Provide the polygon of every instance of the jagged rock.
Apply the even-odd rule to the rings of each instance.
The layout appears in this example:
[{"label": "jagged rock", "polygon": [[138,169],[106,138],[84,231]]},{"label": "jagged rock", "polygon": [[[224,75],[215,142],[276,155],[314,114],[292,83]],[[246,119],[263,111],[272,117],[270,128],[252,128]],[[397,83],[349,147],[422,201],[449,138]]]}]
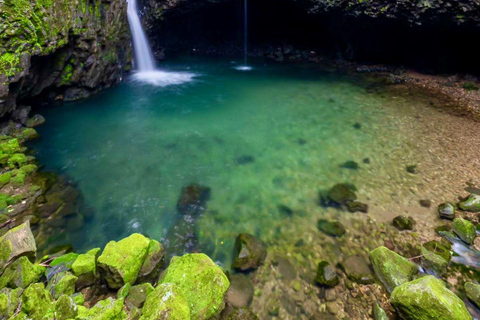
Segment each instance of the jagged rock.
[{"label": "jagged rock", "polygon": [[140,234],[132,234],[132,235],[118,242],[112,241],[107,244],[103,252],[98,259],[98,267],[102,275],[111,289],[119,289],[126,283],[134,284],[135,283],[144,263],[150,248],[152,240],[151,240]]},{"label": "jagged rock", "polygon": [[328,235],[332,236],[339,237],[345,234],[346,230],[342,223],[336,220],[332,220],[320,219],[317,222],[317,228],[322,232]]},{"label": "jagged rock", "polygon": [[338,285],[340,280],[334,268],[326,261],[321,261],[318,265],[315,280],[316,283],[323,286],[332,287]]},{"label": "jagged rock", "polygon": [[336,203],[338,205],[346,205],[349,201],[354,201],[358,198],[357,197],[353,189],[350,185],[339,183],[341,184],[337,184],[330,189],[327,194],[327,199],[332,202]]},{"label": "jagged rock", "polygon": [[65,295],[61,295],[55,303],[55,319],[58,320],[62,320],[75,319],[78,313],[77,305],[75,303],[69,296]]},{"label": "jagged rock", "polygon": [[71,273],[67,271],[68,272],[63,272],[56,275],[48,282],[47,289],[56,300],[63,294],[69,296],[74,294],[75,290],[76,283],[78,278]]},{"label": "jagged rock", "polygon": [[18,259],[8,267],[0,277],[0,288],[8,287],[13,289],[18,288],[26,288],[31,284],[39,281],[45,271],[45,267],[40,266],[37,264],[32,264],[27,257],[23,256]]},{"label": "jagged rock", "polygon": [[455,217],[455,208],[453,204],[449,203],[443,203],[438,206],[438,211],[440,218],[451,220],[453,220]]},{"label": "jagged rock", "polygon": [[89,251],[85,254],[80,254],[74,261],[71,266],[74,275],[78,277],[76,284],[76,290],[80,291],[83,288],[94,284],[96,280],[97,276],[97,260],[101,250],[100,248],[96,248]]},{"label": "jagged rock", "polygon": [[385,247],[381,246],[370,252],[370,260],[373,266],[374,271],[377,277],[385,286],[388,292],[392,292],[394,288],[413,279],[414,275],[418,273],[418,269],[416,265],[403,257]]},{"label": "jagged rock", "polygon": [[473,244],[476,237],[476,229],[474,225],[469,221],[462,218],[457,218],[455,219],[454,219],[452,224],[452,228],[455,234],[456,234],[466,243],[470,245],[472,245]]},{"label": "jagged rock", "polygon": [[370,284],[374,282],[374,276],[370,267],[366,260],[362,256],[353,255],[355,256],[350,256],[345,259],[341,264],[341,266],[347,276],[351,281],[361,284]]},{"label": "jagged rock", "polygon": [[404,230],[413,230],[414,222],[413,218],[404,216],[398,216],[393,219],[393,225],[398,229],[403,231]]},{"label": "jagged rock", "polygon": [[41,125],[45,123],[45,119],[42,115],[38,114],[36,114],[27,120],[26,125],[29,128],[33,128]]},{"label": "jagged rock", "polygon": [[125,305],[126,305],[128,309],[138,308],[142,308],[149,294],[153,292],[154,290],[153,286],[149,283],[144,283],[144,284],[133,286],[130,288],[125,300]]},{"label": "jagged rock", "polygon": [[210,197],[210,188],[201,186],[196,184],[192,184],[183,188],[181,194],[177,203],[177,209],[180,214],[196,216],[201,212],[205,210],[206,204]]},{"label": "jagged rock", "polygon": [[55,307],[54,306],[52,297],[49,292],[44,287],[43,283],[35,283],[26,288],[22,296],[22,311],[27,315],[29,319],[53,319]]},{"label": "jagged rock", "polygon": [[253,298],[254,289],[250,280],[246,275],[242,274],[233,274],[229,276],[230,285],[226,295],[226,299],[227,303],[234,307],[244,307],[248,306]]},{"label": "jagged rock", "polygon": [[374,320],[389,320],[389,319],[386,313],[380,306],[376,301],[375,304],[373,306],[372,311]]},{"label": "jagged rock", "polygon": [[0,319],[8,319],[13,316],[19,305],[21,301],[21,296],[24,290],[20,288],[13,290],[9,288],[5,288],[0,291]]},{"label": "jagged rock", "polygon": [[[164,283],[158,285],[152,293],[148,295],[143,308],[140,320],[173,320],[196,319],[204,319],[202,318],[197,318],[192,316],[190,311],[189,302],[184,295],[181,289],[176,285],[172,283]],[[208,299],[208,297],[203,297],[204,298]],[[190,305],[193,309],[194,306]],[[198,298],[202,299],[202,296]]]},{"label": "jagged rock", "polygon": [[35,259],[36,251],[36,243],[30,228],[30,222],[28,221],[10,230],[4,235],[0,239],[0,273],[9,265],[19,257],[22,256],[26,256],[33,261]]},{"label": "jagged rock", "polygon": [[234,260],[232,263],[232,268],[244,271],[257,268],[262,264],[265,258],[266,254],[266,250],[262,242],[250,234],[239,234],[236,239],[234,250]]},{"label": "jagged rock", "polygon": [[480,285],[472,282],[466,282],[464,286],[466,295],[468,299],[472,302],[478,307],[480,307]]},{"label": "jagged rock", "polygon": [[210,258],[203,254],[187,254],[181,257],[176,257],[172,258],[171,263],[164,273],[160,281],[161,284],[170,283],[175,284],[182,292],[190,308],[190,314],[192,319],[208,319],[216,316],[220,314],[224,307],[224,296],[230,284],[228,279],[220,268],[216,266]]},{"label": "jagged rock", "polygon": [[480,195],[473,193],[472,192],[467,199],[463,201],[458,204],[459,208],[465,211],[474,212],[480,212]]},{"label": "jagged rock", "polygon": [[430,319],[443,320],[467,320],[472,318],[461,299],[457,297],[454,293],[447,289],[443,281],[438,279],[433,276],[426,276],[403,284],[395,288],[390,297],[390,302],[397,310],[401,318],[415,320],[426,320]]}]

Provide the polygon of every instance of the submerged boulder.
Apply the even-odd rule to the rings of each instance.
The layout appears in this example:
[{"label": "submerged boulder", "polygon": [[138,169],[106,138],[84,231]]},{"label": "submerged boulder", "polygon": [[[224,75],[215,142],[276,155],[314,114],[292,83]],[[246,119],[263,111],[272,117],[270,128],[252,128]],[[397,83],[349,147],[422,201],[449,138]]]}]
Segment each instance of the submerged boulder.
[{"label": "submerged boulder", "polygon": [[266,250],[262,242],[258,239],[252,235],[244,233],[237,236],[234,248],[234,260],[232,263],[232,268],[244,271],[257,268],[262,264],[266,256]]},{"label": "submerged boulder", "polygon": [[180,214],[185,215],[192,215],[194,216],[205,210],[206,203],[210,197],[210,188],[206,187],[197,184],[193,184],[187,186],[182,189],[181,194],[177,203],[177,209]]},{"label": "submerged boulder", "polygon": [[347,184],[339,183],[334,186],[328,191],[327,196],[327,200],[331,203],[338,205],[345,205],[349,202],[351,201],[355,201],[357,198],[353,187]]},{"label": "submerged boulder", "polygon": [[320,285],[329,287],[333,287],[339,284],[340,280],[334,268],[326,261],[321,261],[318,265],[317,267],[317,271],[315,279],[315,282]]},{"label": "submerged boulder", "polygon": [[21,256],[26,256],[33,261],[35,259],[36,251],[36,243],[30,228],[30,222],[28,221],[10,230],[4,235],[0,239],[0,273],[9,265],[14,261]]},{"label": "submerged boulder", "polygon": [[322,232],[330,236],[339,237],[345,234],[346,230],[342,223],[336,220],[332,220],[320,219],[317,222],[317,228]]},{"label": "submerged boulder", "polygon": [[156,240],[151,240],[140,234],[136,233],[117,242],[112,241],[107,244],[103,252],[98,259],[98,267],[108,286],[112,289],[118,289],[127,283],[134,284],[136,281],[145,262],[151,247],[151,242]]},{"label": "submerged boulder", "polygon": [[[209,257],[203,254],[187,254],[181,257],[176,257],[172,258],[170,265],[165,271],[160,282],[161,284],[171,283],[177,286],[183,294],[190,308],[190,315],[192,319],[207,319],[219,315],[224,307],[224,296],[230,284],[228,279],[221,269],[213,263]],[[148,301],[147,297],[146,306]]]},{"label": "submerged boulder", "polygon": [[470,194],[466,200],[462,201],[458,204],[459,208],[465,211],[474,212],[480,212],[480,195],[473,193],[471,194]]},{"label": "submerged boulder", "polygon": [[226,295],[226,300],[228,304],[234,307],[245,307],[249,305],[253,297],[254,293],[254,289],[252,284],[250,280],[247,275],[240,273],[235,274],[231,274],[229,277],[230,285]]},{"label": "submerged boulder", "polygon": [[455,233],[456,234],[466,243],[470,245],[472,245],[473,244],[476,237],[476,229],[474,225],[469,221],[462,218],[457,218],[453,220],[452,228]]},{"label": "submerged boulder", "polygon": [[403,319],[420,320],[428,320],[432,319],[439,320],[465,320],[472,319],[462,300],[449,290],[448,290],[443,282],[433,276],[426,276],[403,284],[395,288],[391,295],[390,302],[395,308]]},{"label": "submerged boulder", "polygon": [[144,304],[140,320],[179,320],[198,319],[191,317],[189,303],[180,288],[176,285],[172,283],[164,283],[158,285],[153,292],[149,294]]},{"label": "submerged boulder", "polygon": [[418,269],[415,264],[385,247],[382,246],[375,249],[370,252],[370,260],[373,266],[374,271],[377,277],[385,286],[388,292],[392,292],[395,287],[412,280],[414,276],[418,273]]},{"label": "submerged boulder", "polygon": [[367,261],[361,256],[354,255],[346,258],[341,264],[341,266],[347,276],[350,280],[360,284],[370,284],[374,282],[374,276]]}]

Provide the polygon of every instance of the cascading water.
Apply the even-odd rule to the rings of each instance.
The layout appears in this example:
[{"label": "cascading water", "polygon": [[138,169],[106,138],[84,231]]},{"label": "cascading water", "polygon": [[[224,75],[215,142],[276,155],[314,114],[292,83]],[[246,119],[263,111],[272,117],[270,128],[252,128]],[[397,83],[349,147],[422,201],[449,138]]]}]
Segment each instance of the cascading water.
[{"label": "cascading water", "polygon": [[248,55],[248,0],[244,0],[244,64],[235,68],[240,71],[248,71],[252,69],[252,67],[247,65]]},{"label": "cascading water", "polygon": [[167,72],[156,69],[153,55],[146,36],[141,24],[138,12],[136,0],[128,0],[128,6],[127,15],[132,35],[135,55],[135,66],[137,70],[133,76],[135,80],[158,86],[164,86],[184,83],[192,80],[195,75],[190,73],[182,72]]}]

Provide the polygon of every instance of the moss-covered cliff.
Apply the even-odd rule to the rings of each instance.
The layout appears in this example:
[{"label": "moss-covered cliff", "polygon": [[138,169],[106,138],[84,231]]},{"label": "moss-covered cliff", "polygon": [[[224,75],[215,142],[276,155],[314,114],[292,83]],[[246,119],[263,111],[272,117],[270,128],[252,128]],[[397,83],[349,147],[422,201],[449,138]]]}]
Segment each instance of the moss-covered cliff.
[{"label": "moss-covered cliff", "polygon": [[0,117],[14,110],[18,99],[34,97],[42,94],[51,93],[54,98],[59,99],[72,100],[86,96],[104,87],[109,86],[120,81],[124,70],[129,68],[131,59],[130,38],[126,13],[126,0],[6,0],[0,2]]}]

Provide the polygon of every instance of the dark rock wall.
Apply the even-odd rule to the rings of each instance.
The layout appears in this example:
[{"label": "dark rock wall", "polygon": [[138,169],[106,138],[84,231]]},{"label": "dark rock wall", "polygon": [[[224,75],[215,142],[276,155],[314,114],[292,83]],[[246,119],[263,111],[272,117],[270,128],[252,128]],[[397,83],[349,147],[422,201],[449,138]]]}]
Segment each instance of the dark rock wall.
[{"label": "dark rock wall", "polygon": [[16,107],[19,101],[25,100],[32,102],[48,95],[51,99],[64,100],[73,100],[87,96],[120,81],[125,70],[130,69],[131,53],[131,42],[126,13],[127,7],[126,0],[5,0],[0,3],[0,117],[7,117]]}]

